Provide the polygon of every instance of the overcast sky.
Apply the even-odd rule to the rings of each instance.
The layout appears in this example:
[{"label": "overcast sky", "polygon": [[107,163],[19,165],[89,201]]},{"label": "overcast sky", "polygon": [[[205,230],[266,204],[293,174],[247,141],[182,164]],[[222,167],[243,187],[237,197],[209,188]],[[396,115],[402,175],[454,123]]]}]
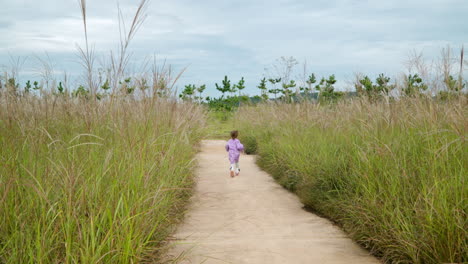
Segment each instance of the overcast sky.
[{"label": "overcast sky", "polygon": [[[373,76],[381,72],[395,75],[405,70],[403,63],[411,50],[421,51],[429,58],[438,57],[440,49],[448,45],[458,49],[462,44],[468,45],[468,0],[313,0],[239,0],[235,1],[219,0],[174,0],[168,1],[152,0],[148,9],[148,16],[131,47],[134,60],[138,61],[147,56],[155,54],[161,59],[165,58],[178,69],[189,66],[178,85],[189,83],[201,84],[206,83],[210,88],[209,94],[214,95],[214,83],[220,81],[225,74],[235,81],[244,76],[250,93],[256,92],[255,86],[265,73],[265,69],[281,56],[293,56],[300,61],[307,60],[309,71],[321,75],[336,74],[339,80],[351,79],[354,72],[363,72]],[[0,65],[10,66],[10,56],[29,57],[23,68],[23,75],[31,75],[40,68],[34,56],[44,57],[46,51],[57,71],[65,70],[71,74],[77,74],[80,70],[76,57],[76,44],[83,44],[83,33],[79,7],[77,0],[0,0]],[[116,47],[118,38],[117,1],[113,0],[88,1],[90,41],[98,52],[105,52]],[[119,0],[120,5],[129,17],[139,1],[135,0]]]}]

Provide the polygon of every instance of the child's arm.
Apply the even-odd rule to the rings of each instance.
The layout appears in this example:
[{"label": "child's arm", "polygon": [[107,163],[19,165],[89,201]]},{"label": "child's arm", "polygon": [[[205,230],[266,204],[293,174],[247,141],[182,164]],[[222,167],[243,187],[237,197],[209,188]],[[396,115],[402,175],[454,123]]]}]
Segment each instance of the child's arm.
[{"label": "child's arm", "polygon": [[240,151],[244,151],[244,147],[242,143],[239,142],[241,141],[237,141],[237,150]]},{"label": "child's arm", "polygon": [[225,146],[226,151],[228,152],[229,150],[229,146],[228,142]]}]

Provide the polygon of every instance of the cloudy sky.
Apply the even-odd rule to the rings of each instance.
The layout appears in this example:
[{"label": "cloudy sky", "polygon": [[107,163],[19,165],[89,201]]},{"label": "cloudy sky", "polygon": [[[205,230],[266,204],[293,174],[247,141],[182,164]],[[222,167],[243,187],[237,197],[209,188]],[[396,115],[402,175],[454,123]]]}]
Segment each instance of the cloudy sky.
[{"label": "cloudy sky", "polygon": [[[227,75],[236,82],[243,75],[246,79],[248,93],[255,93],[255,86],[275,60],[282,56],[293,56],[300,61],[307,60],[309,71],[321,76],[335,73],[342,84],[356,72],[364,72],[372,76],[382,72],[395,75],[405,70],[403,63],[411,51],[423,52],[429,59],[439,56],[440,49],[448,45],[458,49],[462,44],[468,47],[468,0],[372,0],[240,0],[234,1],[194,0],[152,0],[147,11],[148,17],[131,46],[135,63],[154,54],[174,65],[176,69],[188,68],[179,83],[208,84],[210,96],[216,94],[213,85]],[[79,7],[77,0],[0,0],[0,65],[11,68],[11,57],[28,57],[22,68],[25,76],[34,76],[40,67],[35,57],[45,58],[47,52],[55,71],[66,70],[71,76],[81,72],[77,60],[76,44],[83,45],[83,33]],[[88,1],[89,37],[97,52],[105,54],[116,47],[118,38],[117,1],[113,0]],[[139,0],[119,0],[120,6],[129,18]]]}]

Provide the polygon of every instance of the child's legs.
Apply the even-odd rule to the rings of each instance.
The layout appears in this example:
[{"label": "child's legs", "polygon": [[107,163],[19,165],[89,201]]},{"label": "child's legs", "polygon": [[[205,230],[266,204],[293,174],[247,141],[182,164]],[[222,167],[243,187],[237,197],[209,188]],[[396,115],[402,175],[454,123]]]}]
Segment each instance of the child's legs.
[{"label": "child's legs", "polygon": [[240,171],[239,164],[239,159],[234,157],[235,158],[230,158],[230,167],[231,177],[235,176],[234,175],[234,172],[237,176],[238,175]]},{"label": "child's legs", "polygon": [[235,157],[231,157],[229,158],[230,164],[230,169],[231,171],[235,171],[238,167],[239,159]]}]

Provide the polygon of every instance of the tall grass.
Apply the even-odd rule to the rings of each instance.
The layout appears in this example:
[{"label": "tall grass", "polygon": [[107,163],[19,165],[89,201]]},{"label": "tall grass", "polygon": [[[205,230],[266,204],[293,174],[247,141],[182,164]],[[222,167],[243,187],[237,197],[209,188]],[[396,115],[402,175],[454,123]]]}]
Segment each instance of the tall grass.
[{"label": "tall grass", "polygon": [[100,102],[61,95],[24,96],[20,97],[0,93],[0,263],[133,263],[154,260],[164,240],[180,217],[182,208],[191,191],[194,147],[203,134],[204,114],[200,107],[189,104],[180,104],[169,100],[116,98]]},{"label": "tall grass", "polygon": [[468,108],[466,98],[443,103],[428,98],[408,99],[372,104],[359,99],[326,106],[311,103],[270,105],[243,108],[238,112],[236,123],[248,148],[256,148],[258,155],[258,164],[272,175],[281,184],[298,195],[306,206],[335,221],[358,242],[389,263],[468,263],[468,181],[468,150],[466,141]]}]

